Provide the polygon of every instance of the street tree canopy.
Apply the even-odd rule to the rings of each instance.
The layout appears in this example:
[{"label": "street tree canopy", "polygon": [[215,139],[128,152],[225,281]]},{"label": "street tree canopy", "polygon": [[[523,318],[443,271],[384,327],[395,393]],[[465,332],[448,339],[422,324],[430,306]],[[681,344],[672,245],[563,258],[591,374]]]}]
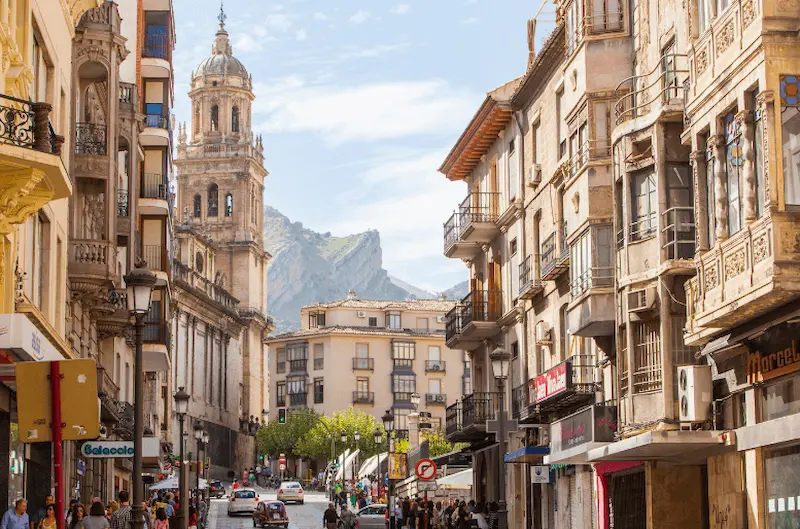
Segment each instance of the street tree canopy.
[{"label": "street tree canopy", "polygon": [[[332,441],[335,439],[336,455],[342,454],[347,448],[352,451],[357,448],[361,450],[362,459],[386,450],[386,436],[382,424],[371,415],[355,409],[351,406],[343,412],[336,412],[330,416],[320,416],[313,428],[298,439],[294,447],[294,454],[306,458],[331,457]],[[374,440],[374,433],[377,428],[382,433],[382,443],[376,446]],[[340,437],[342,432],[346,432],[347,440],[343,445]],[[360,432],[360,441],[355,442],[355,432]]]},{"label": "street tree canopy", "polygon": [[429,457],[433,458],[462,449],[467,446],[467,443],[452,443],[447,440],[441,430],[433,429],[421,430],[420,435],[421,439],[428,442]]},{"label": "street tree canopy", "polygon": [[288,412],[286,424],[281,424],[276,420],[270,422],[258,430],[256,437],[259,449],[261,453],[275,458],[281,454],[297,454],[297,445],[319,421],[319,415],[315,410],[308,408],[302,408],[297,410],[292,410]]}]

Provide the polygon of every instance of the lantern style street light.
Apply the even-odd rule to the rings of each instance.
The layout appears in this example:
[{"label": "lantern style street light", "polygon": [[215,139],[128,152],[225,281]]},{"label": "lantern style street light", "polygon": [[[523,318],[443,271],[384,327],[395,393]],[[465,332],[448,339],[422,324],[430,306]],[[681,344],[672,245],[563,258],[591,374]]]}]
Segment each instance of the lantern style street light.
[{"label": "lantern style street light", "polygon": [[184,432],[184,421],[185,417],[188,412],[188,404],[191,396],[185,391],[183,387],[179,387],[178,391],[174,396],[175,406],[175,410],[179,420],[179,432],[180,446],[179,450],[180,468],[179,478],[180,500],[180,512],[178,516],[178,527],[181,529],[187,529],[188,519],[188,487],[186,481],[184,447],[186,443],[184,435],[189,435]]},{"label": "lantern style street light", "polygon": [[144,513],[142,508],[143,502],[143,488],[142,469],[143,463],[142,450],[144,431],[144,400],[143,393],[144,389],[143,348],[144,317],[149,312],[152,290],[156,282],[156,278],[143,261],[139,261],[134,269],[123,278],[126,284],[127,306],[130,316],[134,317],[135,341],[134,372],[134,434],[133,489],[133,502],[131,520],[131,529],[144,529],[145,525]]},{"label": "lantern style street light", "polygon": [[[393,437],[394,429],[394,416],[391,410],[387,409],[385,413],[381,418],[387,435],[388,449],[388,460],[387,470],[391,472],[391,466],[394,459],[394,441]],[[388,487],[389,485],[387,506],[389,514],[389,529],[396,529],[397,525],[394,492],[394,479],[388,479]],[[379,433],[376,429],[376,438],[380,437]]]},{"label": "lantern style street light", "polygon": [[196,440],[197,451],[196,468],[196,479],[195,496],[196,506],[199,507],[200,489],[200,472],[201,456],[200,456],[203,444],[203,424],[198,420],[194,425],[194,436]]},{"label": "lantern style street light", "polygon": [[505,481],[505,467],[504,456],[506,452],[506,416],[504,406],[505,386],[505,382],[508,377],[509,361],[509,355],[507,351],[501,347],[496,347],[489,356],[491,361],[493,373],[498,386],[499,398],[499,406],[497,414],[498,430],[497,436],[499,445],[499,455],[498,460],[499,464],[498,475],[499,482],[498,521],[498,529],[507,529],[508,525],[507,521]]}]

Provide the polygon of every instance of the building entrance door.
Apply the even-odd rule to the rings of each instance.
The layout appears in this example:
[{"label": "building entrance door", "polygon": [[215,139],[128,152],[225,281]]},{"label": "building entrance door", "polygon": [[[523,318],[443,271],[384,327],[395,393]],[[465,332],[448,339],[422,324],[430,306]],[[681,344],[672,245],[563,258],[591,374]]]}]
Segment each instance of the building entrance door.
[{"label": "building entrance door", "polygon": [[634,472],[615,475],[610,478],[609,515],[610,529],[640,529],[646,527],[646,500],[645,491],[646,487],[645,474],[643,470]]}]

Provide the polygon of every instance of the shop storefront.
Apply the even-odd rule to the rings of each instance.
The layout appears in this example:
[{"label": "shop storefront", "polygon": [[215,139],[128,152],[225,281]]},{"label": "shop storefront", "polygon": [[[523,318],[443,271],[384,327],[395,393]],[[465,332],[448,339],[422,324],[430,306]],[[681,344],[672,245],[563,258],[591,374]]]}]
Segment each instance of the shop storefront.
[{"label": "shop storefront", "polygon": [[52,464],[51,447],[49,443],[24,444],[19,441],[19,430],[17,415],[15,364],[22,362],[64,360],[66,356],[44,336],[24,314],[0,314],[0,454],[4,454],[0,462],[0,506],[9,506],[17,499],[24,497],[35,507],[43,502],[46,495],[52,493]]}]

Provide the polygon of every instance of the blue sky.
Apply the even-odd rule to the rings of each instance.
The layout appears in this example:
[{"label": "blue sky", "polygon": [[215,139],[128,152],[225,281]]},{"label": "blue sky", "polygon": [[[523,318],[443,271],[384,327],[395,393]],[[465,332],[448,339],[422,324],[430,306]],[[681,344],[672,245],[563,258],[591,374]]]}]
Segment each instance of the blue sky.
[{"label": "blue sky", "polygon": [[[266,183],[266,203],[315,231],[344,235],[376,228],[381,232],[384,264],[389,273],[422,288],[441,291],[468,277],[463,263],[442,257],[442,225],[467,192],[465,184],[449,182],[437,169],[489,90],[523,73],[527,58],[526,21],[539,9],[540,0],[411,0],[404,2],[373,0],[248,0],[224,0],[234,53],[252,73],[256,97],[253,119],[255,131],[264,134],[265,164],[270,173]],[[175,111],[178,121],[189,121],[187,90],[191,71],[210,51],[219,11],[219,0],[174,0],[177,36],[175,61]],[[540,24],[536,39],[540,45],[553,24]]]}]

